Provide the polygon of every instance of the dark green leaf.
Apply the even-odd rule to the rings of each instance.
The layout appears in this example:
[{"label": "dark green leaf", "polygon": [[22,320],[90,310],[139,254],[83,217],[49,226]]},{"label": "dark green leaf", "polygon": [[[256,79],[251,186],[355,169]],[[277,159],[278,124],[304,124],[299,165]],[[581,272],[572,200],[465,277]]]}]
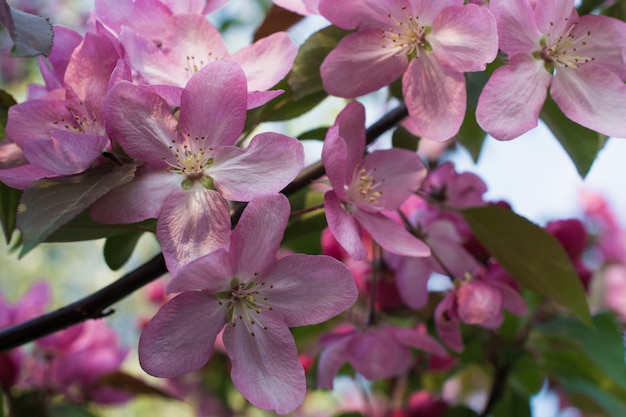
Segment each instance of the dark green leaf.
[{"label": "dark green leaf", "polygon": [[151,385],[140,379],[128,374],[121,372],[117,372],[105,375],[98,380],[100,384],[114,388],[114,389],[138,395],[147,395],[156,396],[168,399],[176,398],[159,388]]},{"label": "dark green leaf", "polygon": [[16,104],[15,99],[9,94],[3,90],[0,90],[0,141],[6,137],[6,133],[5,130],[8,118],[8,111],[11,106]]},{"label": "dark green leaf", "polygon": [[273,5],[265,15],[265,18],[261,25],[259,26],[254,35],[254,41],[255,41],[280,31],[285,31],[303,19],[305,17],[274,5]]},{"label": "dark green leaf", "polygon": [[97,416],[80,405],[68,403],[61,403],[59,404],[55,404],[50,407],[48,417],[95,417]]},{"label": "dark green leaf", "polygon": [[522,395],[510,389],[506,389],[503,396],[502,396],[493,409],[492,413],[490,415],[493,417],[531,417],[530,402],[530,398]]},{"label": "dark green leaf", "polygon": [[328,127],[320,127],[315,129],[309,130],[298,135],[297,136],[298,139],[310,139],[323,141],[325,137],[328,130]]},{"label": "dark green leaf", "polygon": [[606,3],[606,0],[582,0],[581,4],[578,7],[578,11],[579,15],[589,14],[590,13],[599,8],[604,4]]},{"label": "dark green leaf", "polygon": [[566,117],[551,98],[548,96],[540,114],[540,118],[547,125],[569,155],[579,174],[583,178],[587,175],[598,153],[604,145],[608,137],[579,125]]},{"label": "dark green leaf", "polygon": [[526,354],[514,363],[509,382],[511,388],[520,393],[528,397],[535,394],[540,391],[545,381],[545,372],[538,364],[536,359],[530,355]]},{"label": "dark green leaf", "polygon": [[317,94],[324,91],[320,73],[320,67],[322,62],[325,58],[345,35],[350,32],[333,26],[330,26],[317,32],[309,37],[300,48],[291,72],[288,78],[289,85],[297,96],[299,98],[313,94]]},{"label": "dark green leaf", "polygon": [[393,147],[411,150],[412,151],[417,151],[419,140],[420,138],[414,135],[407,130],[403,126],[398,126],[393,133],[392,138],[392,143]]},{"label": "dark green leaf", "polygon": [[46,397],[43,392],[37,391],[28,391],[24,392],[21,392],[11,398],[10,407],[12,416],[40,416],[47,417],[47,410]]},{"label": "dark green leaf", "polygon": [[92,221],[89,215],[89,210],[87,209],[52,233],[45,240],[45,242],[69,242],[91,240],[111,237],[130,232],[130,231],[155,232],[156,228],[156,219],[151,219],[137,223],[127,224],[105,224]]},{"label": "dark green leaf", "polygon": [[12,234],[15,229],[16,223],[16,218],[18,205],[23,192],[22,190],[17,190],[0,183],[0,222],[1,222],[7,244],[10,242]]},{"label": "dark green leaf", "polygon": [[137,243],[143,232],[138,232],[134,231],[107,238],[104,247],[104,259],[111,270],[117,270],[123,266],[130,258]]},{"label": "dark green leaf", "polygon": [[463,210],[462,214],[479,241],[496,259],[508,273],[525,287],[564,306],[585,323],[591,324],[591,319],[584,289],[563,247],[553,236],[535,224],[505,208],[497,206],[486,206]]},{"label": "dark green leaf", "polygon": [[440,417],[476,417],[479,415],[471,409],[464,406],[456,406],[446,410]]},{"label": "dark green leaf", "polygon": [[44,240],[53,232],[76,216],[101,197],[113,189],[132,180],[136,167],[132,164],[120,166],[102,166],[73,176],[37,180],[25,190],[18,208],[17,227],[22,231],[23,245],[20,256],[24,255]]},{"label": "dark green leaf", "polygon": [[0,10],[0,24],[6,28],[14,44],[13,51],[14,55],[24,57],[42,55],[49,55],[51,48],[54,34],[50,22],[46,19],[40,16],[33,15],[11,7],[7,8],[7,3],[2,0]]}]

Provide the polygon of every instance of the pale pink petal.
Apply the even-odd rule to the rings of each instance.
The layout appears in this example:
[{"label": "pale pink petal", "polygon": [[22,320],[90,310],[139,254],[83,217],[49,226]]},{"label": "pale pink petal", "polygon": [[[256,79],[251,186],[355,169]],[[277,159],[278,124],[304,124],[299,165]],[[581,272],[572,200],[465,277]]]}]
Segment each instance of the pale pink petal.
[{"label": "pale pink petal", "polygon": [[397,48],[388,40],[382,37],[380,30],[373,29],[349,34],[339,42],[336,48],[331,51],[322,63],[320,70],[324,87],[329,94],[341,97],[357,97],[377,90],[389,84],[398,78],[407,69],[408,59],[406,54],[398,53]]},{"label": "pale pink petal", "polygon": [[252,199],[245,209],[231,236],[230,247],[229,251],[236,269],[235,274],[244,281],[255,280],[257,276],[263,276],[276,260],[276,256],[289,218],[290,206],[288,199],[283,194],[273,194]]},{"label": "pale pink petal", "polygon": [[49,139],[35,139],[24,143],[23,147],[25,156],[30,163],[55,172],[60,175],[66,175],[73,174],[85,171],[102,153],[109,142],[108,138],[104,136],[89,135],[76,133],[65,131],[51,131]]},{"label": "pale pink petal", "polygon": [[554,38],[561,36],[566,36],[567,29],[578,20],[578,16],[574,7],[575,0],[544,0],[538,1],[534,9],[535,18],[538,29],[545,35],[549,35]]},{"label": "pale pink petal", "polygon": [[407,346],[411,347],[430,353],[437,355],[446,355],[447,351],[433,338],[429,335],[421,331],[417,328],[399,328],[393,327],[392,330],[395,337],[399,342]]},{"label": "pale pink petal", "polygon": [[201,257],[185,265],[177,271],[172,280],[168,282],[166,289],[166,293],[176,293],[185,291],[202,290],[208,293],[213,294],[230,290],[230,284],[235,272],[230,255],[226,249],[219,249],[211,253]]},{"label": "pale pink petal", "polygon": [[552,97],[566,116],[577,123],[596,131],[614,137],[626,138],[626,85],[617,75],[598,63],[587,63],[575,69],[559,67],[553,81],[550,93]]},{"label": "pale pink petal", "polygon": [[440,63],[460,72],[481,71],[485,70],[486,64],[494,60],[498,51],[498,37],[495,19],[487,8],[471,4],[459,6],[447,7],[434,19],[432,26],[432,33],[428,37],[434,54]]},{"label": "pale pink petal", "polygon": [[430,255],[430,250],[426,244],[410,233],[401,225],[379,212],[375,213],[370,213],[355,208],[354,215],[361,225],[381,247],[393,253],[408,256],[422,257]]},{"label": "pale pink petal", "polygon": [[345,334],[324,349],[320,355],[317,370],[317,388],[332,389],[333,387],[333,381],[342,366],[347,362],[346,351],[349,344],[352,338],[352,334]]},{"label": "pale pink petal", "polygon": [[255,196],[267,194],[277,193],[291,182],[300,171],[304,163],[304,152],[302,144],[296,139],[278,133],[266,132],[255,136],[247,147],[243,149],[232,146],[221,147],[215,150],[214,164],[209,170],[209,174],[214,178],[216,187],[226,199],[234,201],[248,201]]},{"label": "pale pink petal", "polygon": [[359,225],[353,216],[346,212],[334,191],[327,191],[324,196],[324,208],[329,228],[339,243],[354,260],[361,260],[367,258],[367,252],[361,239],[361,233]]},{"label": "pale pink petal", "polygon": [[284,90],[272,90],[270,91],[263,91],[249,92],[247,100],[247,108],[248,110],[256,108],[268,103],[268,102],[284,93]]},{"label": "pale pink petal", "polygon": [[91,207],[91,215],[92,219],[100,222],[112,224],[118,223],[123,224],[136,222],[159,217],[165,200],[169,195],[181,189],[182,177],[163,170],[149,170],[139,167],[132,181],[114,189],[97,201]]},{"label": "pale pink petal", "polygon": [[412,16],[419,16],[421,23],[430,27],[436,18],[445,8],[455,6],[463,5],[463,0],[440,0],[436,1],[428,0],[411,0],[410,4],[412,8]]},{"label": "pale pink petal", "polygon": [[31,164],[27,164],[7,169],[0,169],[0,181],[10,187],[18,189],[25,189],[33,182],[39,179],[49,177],[53,177],[58,176],[54,172]]},{"label": "pale pink petal", "polygon": [[263,279],[267,286],[273,286],[262,293],[268,298],[267,303],[271,305],[274,311],[283,317],[288,327],[311,325],[323,322],[339,314],[351,306],[356,300],[358,294],[354,282],[353,276],[344,264],[331,257],[320,255],[307,255],[299,254],[284,257],[278,260]]},{"label": "pale pink petal", "polygon": [[539,47],[539,42],[542,36],[542,34],[537,27],[535,22],[533,9],[527,0],[519,0],[515,1],[505,0],[491,0],[489,6],[497,21],[500,48],[511,57],[521,53],[528,54]]},{"label": "pale pink petal", "polygon": [[499,68],[491,75],[479,98],[476,113],[478,123],[484,130],[495,138],[501,140],[511,140],[537,126],[539,113],[545,100],[548,86],[552,79],[552,75],[545,70],[543,61],[534,59],[529,55],[516,55],[511,60],[510,65],[506,65]]},{"label": "pale pink petal", "polygon": [[167,23],[172,12],[166,5],[159,0],[95,0],[95,8],[97,17],[115,32],[119,34],[122,29],[122,26],[131,27],[136,31],[151,39],[154,36],[158,37],[163,36],[163,28],[167,27]]},{"label": "pale pink petal", "polygon": [[56,88],[62,88],[65,72],[72,53],[81,42],[84,37],[72,29],[58,25],[53,26],[54,34],[54,40],[52,49],[50,54],[47,58],[47,60],[42,57],[39,58],[39,67],[46,85],[47,90],[50,91]]},{"label": "pale pink petal", "polygon": [[45,312],[49,305],[51,300],[50,285],[45,281],[40,281],[34,283],[18,302],[13,306],[12,311],[11,320],[12,324],[17,324],[41,315]]},{"label": "pale pink petal", "polygon": [[320,14],[326,18],[335,25],[345,29],[370,29],[374,28],[379,29],[384,29],[393,28],[399,20],[406,20],[407,12],[404,8],[407,8],[409,13],[412,9],[412,3],[408,0],[391,0],[383,2],[376,0],[343,0],[340,4],[333,0],[320,0],[318,7]]},{"label": "pale pink petal", "polygon": [[231,378],[236,388],[255,406],[268,410],[273,410],[282,415],[292,411],[303,402],[306,389],[306,384],[304,370],[298,359],[296,347],[292,335],[280,316],[270,311],[263,311],[262,315],[255,316],[260,327],[266,327],[253,334],[249,333],[245,326],[227,327],[224,332],[223,339],[232,363]]},{"label": "pale pink petal", "polygon": [[64,100],[55,98],[64,90],[59,90],[41,99],[29,100],[9,107],[6,129],[6,136],[21,146],[27,141],[38,138],[48,138],[50,131],[59,129],[74,130],[74,118],[67,108]]},{"label": "pale pink petal", "polygon": [[218,192],[196,186],[192,190],[173,193],[165,201],[157,225],[156,233],[169,271],[175,274],[179,268],[193,260],[229,244],[231,222],[228,204]]},{"label": "pale pink petal", "polygon": [[429,257],[420,258],[403,256],[398,258],[392,267],[394,271],[395,281],[398,288],[398,292],[403,301],[410,307],[414,309],[419,309],[423,307],[428,300],[429,293],[427,287],[427,283],[430,276],[434,269],[433,260]]},{"label": "pale pink petal", "polygon": [[307,15],[312,14],[307,8],[303,0],[273,0],[273,3],[280,7],[298,14],[303,15]]},{"label": "pale pink petal", "polygon": [[[616,73],[622,80],[626,79],[626,26],[625,22],[611,17],[594,15],[590,14],[581,17],[578,23],[572,32],[578,42],[575,46],[576,50],[576,55],[591,60]],[[622,45],[621,49],[616,47],[616,45]]]},{"label": "pale pink petal", "polygon": [[500,292],[502,301],[502,307],[508,310],[512,313],[518,316],[525,316],[528,311],[528,306],[525,300],[519,292],[519,291],[504,283],[491,280],[488,284],[494,287]]},{"label": "pale pink petal", "polygon": [[464,322],[469,324],[482,325],[489,322],[500,313],[502,299],[499,291],[495,288],[487,284],[480,281],[472,281],[461,285],[456,291],[459,318]]},{"label": "pale pink petal", "polygon": [[398,343],[394,336],[391,326],[384,326],[379,328],[369,328],[362,332],[357,332],[351,340],[347,348],[346,353],[348,360],[353,367],[368,380],[373,381],[403,374],[408,371],[411,364],[412,357],[410,349]]},{"label": "pale pink petal", "polygon": [[[348,145],[339,134],[339,125],[336,123],[328,129],[324,142],[321,155],[326,174],[336,194],[343,200],[348,200],[345,188],[345,185],[348,184],[353,173],[354,165],[348,165]],[[364,150],[359,153],[361,157]]]},{"label": "pale pink petal", "polygon": [[[340,112],[336,119],[335,123],[338,127],[338,134],[346,142],[347,152],[346,166],[348,176],[353,175],[349,170],[362,160],[365,150],[366,140],[365,117],[365,109],[363,105],[356,101],[352,101]],[[350,181],[350,177],[346,177],[346,181]]]},{"label": "pale pink petal", "polygon": [[278,32],[257,41],[233,54],[229,59],[239,64],[243,69],[247,78],[249,91],[261,91],[269,89],[278,83],[290,70],[297,54],[298,48],[289,37],[286,32]]},{"label": "pale pink petal", "polygon": [[246,117],[247,103],[247,95],[246,78],[240,66],[234,63],[225,61],[219,61],[208,64],[191,77],[181,96],[180,127],[183,135],[191,141],[196,140],[206,140],[205,148],[233,145],[243,130]]},{"label": "pale pink petal", "polygon": [[224,326],[226,319],[226,306],[219,306],[217,297],[201,291],[191,291],[180,294],[162,307],[148,324],[141,335],[139,342],[139,361],[142,368],[149,374],[160,377],[174,377],[197,370],[207,363],[212,354],[214,342],[218,334]]},{"label": "pale pink petal", "polygon": [[414,121],[419,131],[427,138],[438,141],[446,140],[458,133],[465,115],[466,101],[466,93],[465,78],[463,73],[444,67],[431,57],[425,54],[416,59],[412,60],[407,71],[404,75],[402,83],[404,96],[409,113],[409,117]]},{"label": "pale pink petal", "polygon": [[156,167],[168,167],[163,157],[168,157],[173,164],[175,160],[172,152],[169,148],[177,137],[177,122],[172,114],[168,105],[163,99],[154,93],[144,88],[136,86],[128,82],[122,82],[112,89],[106,101],[107,130],[112,140],[118,142],[127,154]]},{"label": "pale pink petal", "polygon": [[[463,245],[463,240],[454,224],[450,221],[446,220],[437,220],[423,227],[426,237],[424,238],[440,261],[435,263],[435,270],[440,273],[444,274],[450,272],[460,279],[464,277],[466,273],[473,273],[478,266],[477,260],[467,251]],[[443,270],[439,262],[446,266],[446,271]]]},{"label": "pale pink petal", "polygon": [[417,191],[425,177],[427,172],[419,156],[414,152],[403,149],[394,148],[385,150],[377,150],[371,153],[364,158],[363,168],[372,175],[375,180],[375,191],[381,194],[374,202],[368,201],[355,201],[359,207],[368,210],[374,207],[378,210],[395,210],[412,194]]},{"label": "pale pink petal", "polygon": [[460,321],[456,312],[455,299],[455,293],[450,291],[438,305],[435,311],[435,325],[440,338],[448,347],[457,352],[461,352],[464,348],[462,337],[460,330]]}]

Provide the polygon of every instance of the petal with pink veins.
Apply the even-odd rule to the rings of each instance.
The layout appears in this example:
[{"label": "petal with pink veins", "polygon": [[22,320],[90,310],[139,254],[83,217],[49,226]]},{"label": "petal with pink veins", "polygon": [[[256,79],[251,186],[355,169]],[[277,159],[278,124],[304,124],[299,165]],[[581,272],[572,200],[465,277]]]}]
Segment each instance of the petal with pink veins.
[{"label": "petal with pink veins", "polygon": [[235,273],[230,254],[224,249],[219,249],[211,253],[201,257],[185,265],[177,271],[172,280],[166,285],[166,294],[188,291],[201,290],[213,294],[228,290],[231,281]]},{"label": "petal with pink veins", "polygon": [[336,123],[328,129],[324,142],[321,155],[323,164],[328,178],[335,193],[343,200],[349,199],[346,193],[345,186],[350,183],[355,165],[348,165],[348,146],[345,140],[339,134],[339,125]]},{"label": "petal with pink veins", "polygon": [[461,352],[464,348],[462,337],[460,330],[460,321],[456,312],[455,297],[455,292],[449,292],[438,305],[435,310],[435,325],[440,338],[448,347],[457,352]]},{"label": "petal with pink veins", "polygon": [[142,333],[139,342],[139,361],[142,368],[151,375],[165,378],[179,376],[197,370],[207,363],[213,352],[213,345],[218,334],[224,326],[226,318],[226,311],[225,306],[220,306],[217,297],[201,291],[190,291],[181,294],[171,300],[161,308],[148,324]]},{"label": "petal with pink veins", "polygon": [[304,370],[298,359],[296,347],[291,333],[281,317],[270,311],[264,311],[261,315],[255,316],[260,329],[252,335],[245,326],[241,325],[233,327],[229,326],[224,330],[223,340],[232,363],[231,378],[235,386],[253,405],[268,410],[273,410],[282,415],[294,410],[303,402],[306,391],[306,383]]},{"label": "petal with pink veins", "polygon": [[346,212],[339,199],[334,191],[327,191],[324,196],[324,208],[329,228],[339,243],[354,260],[361,260],[367,258],[367,252],[361,239],[361,233],[359,225],[353,216]]},{"label": "petal with pink veins", "polygon": [[485,131],[498,140],[509,140],[515,138],[537,126],[539,115],[547,94],[547,89],[553,77],[546,71],[542,60],[535,60],[532,56],[523,54],[512,57],[509,65],[498,68],[491,76],[484,88],[479,98],[476,111],[477,122]]},{"label": "petal with pink veins", "polygon": [[535,22],[533,9],[527,0],[509,1],[511,0],[490,0],[489,8],[497,20],[498,32],[500,48],[511,57],[520,54],[528,54],[538,48],[540,39],[543,35],[539,30]]},{"label": "petal with pink veins", "polygon": [[538,28],[542,34],[549,35],[553,38],[561,36],[567,36],[567,29],[579,19],[575,9],[575,0],[544,0],[538,1],[534,9],[535,21]]},{"label": "petal with pink veins", "polygon": [[399,20],[406,20],[407,14],[406,9],[412,10],[412,2],[408,0],[393,0],[382,2],[375,0],[343,0],[340,4],[333,0],[320,0],[318,7],[320,14],[335,25],[345,29],[386,29],[390,27],[394,27]]},{"label": "petal with pink veins", "polygon": [[392,326],[386,325],[378,328],[369,328],[361,332],[357,332],[352,338],[346,352],[348,360],[358,372],[371,381],[399,375],[407,372],[411,363],[412,357],[411,350],[396,341],[392,330]]},{"label": "petal with pink veins", "polygon": [[401,298],[408,306],[414,309],[420,309],[427,303],[429,294],[427,286],[428,280],[431,274],[434,270],[433,260],[430,258],[424,258],[410,257],[402,256],[392,267],[395,273],[395,281]]},{"label": "petal with pink veins", "polygon": [[265,292],[274,311],[283,317],[288,327],[311,325],[323,322],[339,314],[351,306],[356,301],[357,293],[352,274],[342,263],[328,256],[296,254],[279,259],[263,279],[266,284],[274,286]]},{"label": "petal with pink veins", "polygon": [[396,328],[392,328],[395,338],[401,343],[407,346],[411,347],[430,353],[438,355],[446,355],[447,352],[436,340],[426,333],[416,328],[411,329],[409,328]]},{"label": "petal with pink veins", "polygon": [[340,369],[347,361],[347,354],[346,352],[352,338],[352,334],[346,334],[340,336],[325,348],[320,355],[318,363],[317,373],[317,387],[325,389],[333,389],[333,381]]}]

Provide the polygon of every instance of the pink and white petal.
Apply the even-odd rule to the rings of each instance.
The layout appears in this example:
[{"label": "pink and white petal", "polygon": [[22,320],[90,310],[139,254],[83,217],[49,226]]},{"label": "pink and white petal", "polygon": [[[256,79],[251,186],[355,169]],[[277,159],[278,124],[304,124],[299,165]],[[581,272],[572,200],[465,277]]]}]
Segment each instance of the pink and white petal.
[{"label": "pink and white petal", "polygon": [[259,325],[258,330],[253,335],[242,325],[233,327],[229,326],[224,331],[223,340],[232,363],[231,378],[235,387],[254,405],[265,410],[273,410],[282,415],[294,410],[303,402],[306,391],[306,383],[304,370],[298,359],[295,343],[292,335],[280,316],[270,311],[265,311],[260,315],[255,316]]},{"label": "pink and white petal", "polygon": [[140,366],[150,375],[168,378],[182,375],[197,370],[207,363],[213,352],[213,346],[217,335],[224,326],[226,319],[226,306],[220,306],[217,297],[201,291],[190,291],[181,294],[172,299],[161,308],[148,324],[140,336],[138,349]]},{"label": "pink and white petal", "polygon": [[243,69],[248,81],[248,91],[263,91],[272,87],[285,77],[290,70],[297,54],[298,48],[289,37],[286,32],[278,32],[259,40],[233,54],[229,59],[239,64]]},{"label": "pink and white petal", "polygon": [[[339,136],[345,141],[347,154],[346,163],[347,172],[348,176],[352,175],[350,169],[363,159],[366,142],[365,115],[365,109],[363,105],[357,101],[353,101],[346,106],[339,114],[336,119],[335,123],[338,127]],[[346,176],[346,181],[350,181],[350,178]]]},{"label": "pink and white petal", "polygon": [[329,228],[338,242],[354,260],[360,260],[366,259],[367,252],[362,241],[360,227],[356,219],[345,210],[337,195],[334,191],[327,191],[324,196],[324,208]]},{"label": "pink and white petal", "polygon": [[304,152],[302,144],[296,139],[275,132],[264,132],[255,136],[247,147],[243,149],[233,146],[225,146],[216,149],[214,153],[214,164],[209,170],[209,174],[213,177],[216,187],[226,199],[234,201],[248,201],[256,196],[277,193],[290,183],[302,169],[304,162]]},{"label": "pink and white petal", "polygon": [[509,140],[515,138],[537,126],[539,115],[547,94],[547,89],[553,77],[545,70],[543,61],[534,59],[529,55],[517,55],[511,58],[510,65],[500,67],[490,77],[479,98],[476,112],[477,122],[485,131],[498,140]]},{"label": "pink and white petal", "polygon": [[274,4],[282,8],[304,16],[312,14],[307,8],[303,0],[273,0]]},{"label": "pink and white petal", "polygon": [[354,98],[377,90],[391,83],[404,73],[408,64],[408,59],[405,53],[400,53],[390,40],[383,37],[379,29],[372,29],[349,34],[341,40],[337,46],[330,52],[322,63],[320,70],[324,88],[329,94],[341,97]]},{"label": "pink and white petal", "polygon": [[272,90],[270,91],[263,91],[249,92],[247,99],[247,108],[248,110],[256,108],[268,103],[270,101],[284,93],[284,90]]},{"label": "pink and white petal", "polygon": [[195,138],[206,139],[205,148],[233,145],[243,130],[247,112],[247,91],[245,74],[238,64],[226,61],[216,61],[208,64],[193,75],[187,84],[181,96],[180,127],[183,135],[191,140]]},{"label": "pink and white petal", "polygon": [[418,129],[425,137],[437,141],[444,141],[457,134],[464,118],[466,105],[466,94],[465,77],[462,73],[440,65],[435,58],[425,54],[416,59],[412,60],[402,80],[403,92],[410,118],[414,121]]},{"label": "pink and white petal", "polygon": [[[590,14],[581,17],[578,23],[572,31],[575,39],[582,40],[576,44],[576,54],[582,58],[586,58],[602,65],[618,75],[622,80],[626,80],[626,23],[620,20],[606,16],[602,16]],[[622,48],[616,48],[616,45],[622,45]]]},{"label": "pink and white petal", "polygon": [[426,244],[407,231],[404,226],[397,223],[393,220],[379,212],[374,213],[366,212],[356,208],[354,211],[354,216],[361,225],[381,247],[393,253],[406,256],[424,257],[430,255],[430,249]]},{"label": "pink and white petal", "polygon": [[[344,139],[339,135],[339,126],[336,121],[328,130],[322,148],[321,158],[328,178],[336,194],[343,200],[348,200],[345,188],[346,184],[350,183],[355,165],[348,165],[348,146]],[[363,155],[364,148],[359,154]]]},{"label": "pink and white petal", "polygon": [[626,138],[626,85],[617,75],[598,63],[588,63],[574,69],[559,67],[553,81],[550,92],[551,96],[566,116],[575,122],[605,135],[622,138]]},{"label": "pink and white petal", "polygon": [[455,292],[449,292],[440,303],[435,310],[435,325],[440,338],[449,348],[457,352],[463,351],[464,346],[460,329],[460,321],[456,312],[455,297]]},{"label": "pink and white petal", "polygon": [[243,281],[260,279],[274,263],[289,218],[290,206],[288,199],[282,193],[257,197],[251,200],[243,212],[240,219],[231,236],[229,252],[233,260],[234,273]]},{"label": "pink and white petal", "polygon": [[411,0],[412,11],[408,9],[412,16],[419,16],[422,25],[431,26],[436,18],[445,8],[463,5],[463,0],[441,0],[434,2],[430,0]]},{"label": "pink and white petal", "polygon": [[351,365],[362,375],[369,380],[373,381],[403,374],[408,371],[411,364],[412,356],[410,349],[399,343],[395,338],[391,326],[384,326],[377,328],[369,328],[361,332],[357,332],[351,339],[346,351],[346,355]]},{"label": "pink and white petal", "polygon": [[398,20],[406,20],[407,16],[407,9],[411,13],[412,6],[412,2],[405,0],[393,0],[382,2],[375,0],[345,0],[340,3],[332,0],[320,0],[318,6],[319,13],[335,25],[345,29],[386,29],[395,27]]},{"label": "pink and white petal", "polygon": [[488,8],[472,4],[448,7],[442,10],[432,23],[432,32],[427,38],[432,48],[433,54],[441,64],[459,72],[484,71],[487,63],[494,60],[498,51],[498,37],[496,21]]},{"label": "pink and white petal", "polygon": [[575,0],[543,0],[537,2],[534,11],[536,24],[541,33],[546,35],[550,35],[552,39],[558,38],[560,36],[567,36],[567,31],[571,25],[578,21],[578,15],[575,9]]},{"label": "pink and white petal", "polygon": [[395,337],[399,342],[407,346],[411,347],[430,353],[437,355],[446,355],[447,352],[436,340],[426,333],[421,331],[417,328],[399,328],[393,327],[392,330]]},{"label": "pink and white petal", "polygon": [[278,260],[263,279],[266,284],[263,294],[268,298],[267,302],[277,314],[281,315],[288,327],[304,326],[321,323],[343,312],[355,302],[358,295],[353,276],[344,264],[329,256],[296,254],[284,257]]},{"label": "pink and white petal", "polygon": [[423,257],[421,258],[404,256],[399,258],[393,268],[395,273],[395,280],[399,294],[403,301],[410,307],[414,309],[420,309],[427,303],[429,294],[427,286],[428,280],[431,274],[434,270],[433,260],[429,257]]},{"label": "pink and white petal", "polygon": [[24,143],[23,147],[25,156],[30,163],[57,173],[59,175],[69,175],[85,171],[102,153],[109,142],[108,138],[104,136],[90,135],[58,130],[59,131],[51,131],[49,139],[35,139]]},{"label": "pink and white petal", "polygon": [[228,204],[217,191],[207,190],[197,185],[191,190],[185,190],[176,192],[167,197],[163,204],[163,208],[158,220],[156,233],[169,271],[174,275],[184,265],[198,258],[228,245],[231,231],[230,213]]},{"label": "pink and white petal", "polygon": [[169,195],[181,189],[182,177],[171,173],[165,170],[149,170],[139,166],[132,181],[114,189],[93,204],[90,213],[93,220],[104,223],[111,224],[117,223],[122,224],[133,223],[160,216],[164,202]]},{"label": "pink and white petal", "polygon": [[488,284],[496,288],[500,293],[502,301],[501,300],[502,307],[508,310],[512,313],[518,316],[525,316],[528,311],[528,306],[525,300],[519,291],[504,283],[492,280]]},{"label": "pink and white petal", "polygon": [[221,248],[211,253],[201,257],[185,265],[177,271],[172,280],[167,283],[166,290],[167,294],[198,290],[202,290],[210,294],[215,294],[220,292],[229,290],[231,281],[235,275],[235,271],[231,261],[231,257],[226,249]]},{"label": "pink and white petal", "polygon": [[363,166],[376,179],[375,191],[382,193],[374,204],[368,201],[357,204],[362,208],[371,210],[372,206],[379,210],[395,210],[411,195],[418,189],[426,176],[427,172],[419,156],[414,152],[403,149],[394,148],[385,150],[376,150],[365,157]]},{"label": "pink and white petal", "polygon": [[320,355],[317,370],[317,388],[332,389],[333,387],[333,381],[340,369],[347,361],[346,351],[352,337],[352,334],[343,334],[325,348]]},{"label": "pink and white petal", "polygon": [[169,147],[177,137],[177,122],[171,112],[167,102],[153,92],[141,87],[136,86],[128,82],[121,82],[112,89],[105,103],[105,108],[107,117],[106,128],[112,140],[119,143],[127,154],[156,167],[166,168],[167,164],[164,157],[175,163],[175,158]]},{"label": "pink and white petal", "polygon": [[489,6],[490,10],[496,18],[497,23],[500,48],[511,57],[518,54],[528,54],[539,48],[539,41],[543,35],[538,29],[535,21],[533,8],[527,0],[509,1],[511,0],[491,0]]}]

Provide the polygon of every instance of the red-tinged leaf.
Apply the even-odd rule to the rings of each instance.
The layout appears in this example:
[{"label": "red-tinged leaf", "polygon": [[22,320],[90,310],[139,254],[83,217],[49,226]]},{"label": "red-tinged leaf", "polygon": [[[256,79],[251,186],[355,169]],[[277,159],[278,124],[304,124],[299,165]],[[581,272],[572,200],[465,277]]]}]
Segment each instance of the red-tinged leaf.
[{"label": "red-tinged leaf", "polygon": [[52,48],[54,32],[48,19],[21,11],[12,7],[8,6],[5,0],[0,0],[0,24],[6,28],[14,44],[13,51],[13,55],[25,57],[41,55],[48,55]]},{"label": "red-tinged leaf", "polygon": [[18,208],[17,226],[22,232],[23,245],[20,256],[24,255],[47,238],[50,234],[75,217],[101,197],[113,189],[132,180],[136,169],[135,165],[130,164],[121,166],[104,166],[95,168],[73,176],[37,180],[25,190]]},{"label": "red-tinged leaf", "polygon": [[137,395],[147,395],[156,396],[168,399],[175,399],[176,397],[168,393],[157,387],[151,385],[140,379],[128,374],[121,372],[117,372],[105,375],[98,380],[103,385],[122,391]]},{"label": "red-tinged leaf", "polygon": [[561,244],[550,234],[535,224],[505,208],[497,206],[486,206],[463,210],[462,214],[480,243],[491,253],[507,272],[523,286],[562,305],[586,324],[592,325],[591,318],[585,292],[581,282]]},{"label": "red-tinged leaf", "polygon": [[287,30],[304,18],[305,17],[284,9],[273,4],[267,13],[265,19],[256,31],[254,35],[254,41],[261,39],[274,33]]}]

